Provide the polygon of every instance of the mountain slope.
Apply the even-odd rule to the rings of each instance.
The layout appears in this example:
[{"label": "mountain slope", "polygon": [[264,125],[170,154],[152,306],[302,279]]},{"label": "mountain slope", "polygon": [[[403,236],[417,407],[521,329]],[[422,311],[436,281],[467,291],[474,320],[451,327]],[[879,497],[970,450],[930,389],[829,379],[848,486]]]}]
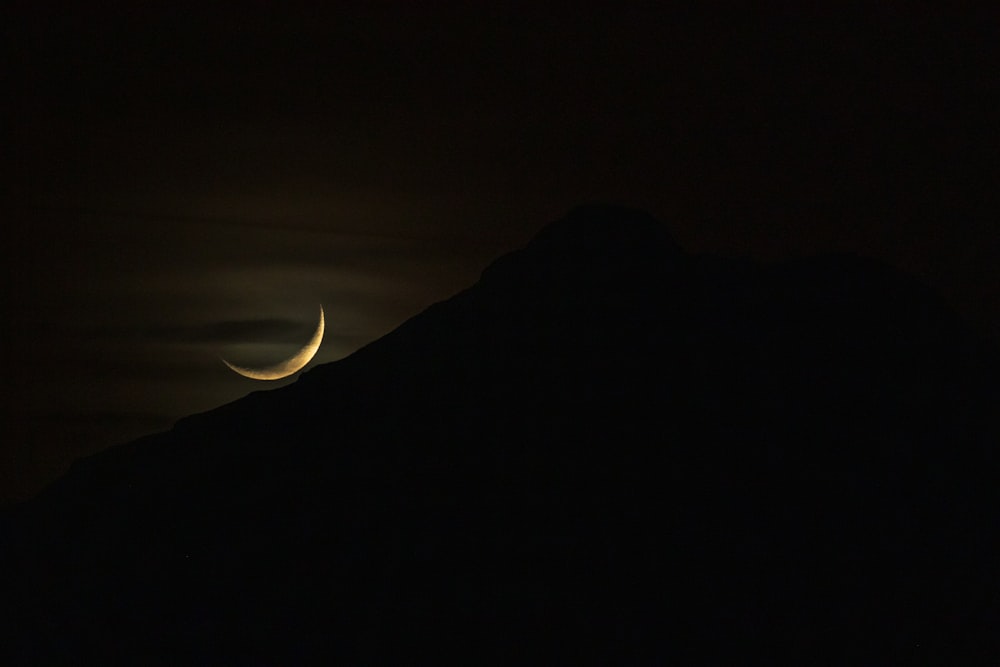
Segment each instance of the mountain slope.
[{"label": "mountain slope", "polygon": [[428,664],[459,655],[467,664],[631,664],[752,662],[922,664],[964,656],[967,664],[999,655],[995,552],[997,355],[928,291],[886,267],[851,256],[830,256],[774,265],[686,254],[660,223],[635,210],[592,205],[546,227],[528,246],[493,263],[475,286],[419,315],[343,361],[314,368],[289,387],[257,393],[76,465],[67,477],[7,519],[2,546],[16,662],[112,664]]}]

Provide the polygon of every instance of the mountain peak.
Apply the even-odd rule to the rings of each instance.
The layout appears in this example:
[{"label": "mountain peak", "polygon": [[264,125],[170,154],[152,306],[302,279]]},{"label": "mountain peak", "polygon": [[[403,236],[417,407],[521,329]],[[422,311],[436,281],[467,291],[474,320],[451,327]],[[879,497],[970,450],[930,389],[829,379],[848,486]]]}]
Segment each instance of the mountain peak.
[{"label": "mountain peak", "polygon": [[535,238],[534,243],[562,245],[580,249],[589,249],[610,252],[621,249],[643,247],[653,243],[660,251],[665,247],[671,247],[677,252],[682,252],[680,246],[676,243],[663,223],[645,211],[624,206],[604,203],[592,203],[578,206],[572,209],[562,218],[547,225]]},{"label": "mountain peak", "polygon": [[682,258],[685,254],[664,223],[643,210],[611,204],[596,203],[574,207],[563,217],[545,226],[526,247],[501,257],[483,272],[484,282],[488,283],[500,276],[523,278],[541,272],[549,276],[577,277],[589,281],[632,275],[662,269],[669,260]]}]

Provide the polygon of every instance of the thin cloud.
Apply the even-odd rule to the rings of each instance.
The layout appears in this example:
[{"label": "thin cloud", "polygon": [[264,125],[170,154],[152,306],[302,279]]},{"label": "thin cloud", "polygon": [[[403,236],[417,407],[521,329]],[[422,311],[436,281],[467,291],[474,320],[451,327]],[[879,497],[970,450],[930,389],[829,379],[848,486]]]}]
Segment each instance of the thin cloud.
[{"label": "thin cloud", "polygon": [[141,340],[152,343],[185,344],[234,344],[263,342],[274,343],[292,343],[299,342],[303,335],[308,336],[315,324],[285,318],[265,318],[261,319],[229,320],[197,325],[133,326],[96,327],[88,330],[89,337],[106,340]]}]

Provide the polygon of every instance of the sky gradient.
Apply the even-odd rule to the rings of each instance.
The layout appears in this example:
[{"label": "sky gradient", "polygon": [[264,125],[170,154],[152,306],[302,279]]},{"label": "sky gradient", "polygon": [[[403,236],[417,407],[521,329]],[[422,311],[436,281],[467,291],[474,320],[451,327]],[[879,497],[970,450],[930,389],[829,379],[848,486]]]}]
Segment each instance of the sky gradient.
[{"label": "sky gradient", "polygon": [[283,359],[309,339],[319,302],[327,311],[327,334],[314,364],[340,359],[435,302],[472,283],[492,258],[526,243],[537,230],[576,204],[602,199],[645,208],[664,220],[687,250],[774,259],[845,249],[887,261],[933,286],[985,333],[1000,338],[1000,286],[993,72],[996,25],[985,13],[876,9],[864,14],[791,9],[756,12],[734,8],[682,13],[630,5],[590,9],[529,5],[499,10],[366,3],[363,8],[272,10],[263,7],[70,9],[14,4],[0,23],[4,61],[2,226],[4,395],[0,503],[26,497],[75,459],[266,387],[228,371],[218,357],[246,365]]}]

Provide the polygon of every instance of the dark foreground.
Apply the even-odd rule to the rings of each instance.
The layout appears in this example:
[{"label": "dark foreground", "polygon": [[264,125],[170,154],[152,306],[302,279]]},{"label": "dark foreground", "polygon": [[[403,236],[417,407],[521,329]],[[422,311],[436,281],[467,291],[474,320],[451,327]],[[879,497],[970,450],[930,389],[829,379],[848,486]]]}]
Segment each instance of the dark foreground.
[{"label": "dark foreground", "polygon": [[5,518],[0,537],[6,664],[167,665],[434,664],[451,657],[470,665],[681,664],[996,664],[1000,659],[998,435],[997,355],[927,290],[884,266],[845,255],[774,265],[685,254],[659,223],[633,210],[589,206],[546,228],[531,244],[488,267],[479,283],[342,361],[315,368],[294,384],[182,420],[172,429],[78,463],[67,477]]}]

